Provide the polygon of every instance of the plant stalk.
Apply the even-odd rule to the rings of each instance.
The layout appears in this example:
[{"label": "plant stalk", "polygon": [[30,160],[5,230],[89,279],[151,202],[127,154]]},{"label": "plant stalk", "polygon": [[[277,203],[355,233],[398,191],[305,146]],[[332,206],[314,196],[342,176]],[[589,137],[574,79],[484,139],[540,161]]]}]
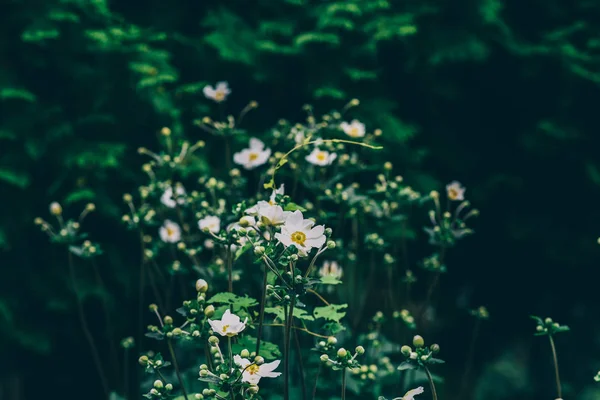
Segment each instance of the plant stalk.
[{"label": "plant stalk", "polygon": [[263,329],[264,319],[264,313],[266,301],[266,288],[267,284],[268,270],[266,265],[264,265],[263,283],[262,288],[262,294],[260,306],[259,317],[259,324],[257,332],[256,355],[259,355],[261,338]]},{"label": "plant stalk", "polygon": [[548,335],[552,351],[553,359],[555,370],[555,375],[557,390],[558,398],[562,400],[562,391],[559,373],[559,369],[557,357],[557,354],[553,338],[554,337],[550,334]]},{"label": "plant stalk", "polygon": [[432,400],[436,400],[438,399],[436,390],[432,375],[431,374],[428,368],[425,365],[424,369],[426,373],[427,377],[429,381],[432,394]]},{"label": "plant stalk", "polygon": [[345,367],[342,371],[342,385],[341,396],[341,400],[345,400],[346,396],[345,394],[346,390],[346,369]]},{"label": "plant stalk", "polygon": [[167,339],[167,343],[173,364],[181,389],[184,396],[185,400],[188,400],[187,392],[186,392],[183,380],[180,371],[174,350],[170,339]]}]

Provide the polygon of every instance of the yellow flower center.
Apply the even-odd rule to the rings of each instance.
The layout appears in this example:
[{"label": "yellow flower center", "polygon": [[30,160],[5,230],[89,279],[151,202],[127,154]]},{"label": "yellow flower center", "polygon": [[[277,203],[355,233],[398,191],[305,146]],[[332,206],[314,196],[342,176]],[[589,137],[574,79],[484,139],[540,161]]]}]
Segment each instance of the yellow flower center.
[{"label": "yellow flower center", "polygon": [[306,237],[305,233],[298,231],[297,231],[291,234],[291,240],[296,243],[300,245],[304,245],[305,239],[306,241]]},{"label": "yellow flower center", "polygon": [[455,188],[452,188],[448,189],[448,197],[452,200],[454,200],[458,198],[458,192]]},{"label": "yellow flower center", "polygon": [[254,161],[258,158],[258,154],[256,153],[250,153],[249,156],[249,161]]},{"label": "yellow flower center", "polygon": [[353,137],[357,137],[359,135],[359,131],[357,127],[352,127],[350,130],[349,134]]},{"label": "yellow flower center", "polygon": [[175,234],[175,230],[173,228],[169,227],[166,228],[167,234],[167,236],[171,237],[172,236]]},{"label": "yellow flower center", "polygon": [[222,332],[225,333],[226,333],[228,329],[230,326],[231,325],[224,325],[222,328]]},{"label": "yellow flower center", "polygon": [[246,371],[252,375],[257,374],[259,371],[259,366],[255,364],[251,364],[253,365],[248,366],[246,370]]},{"label": "yellow flower center", "polygon": [[219,91],[219,90],[215,92],[215,98],[217,101],[221,101],[224,100],[225,96],[225,95],[224,91]]},{"label": "yellow flower center", "polygon": [[316,159],[320,161],[325,161],[326,159],[326,154],[324,152],[320,152],[316,155]]}]

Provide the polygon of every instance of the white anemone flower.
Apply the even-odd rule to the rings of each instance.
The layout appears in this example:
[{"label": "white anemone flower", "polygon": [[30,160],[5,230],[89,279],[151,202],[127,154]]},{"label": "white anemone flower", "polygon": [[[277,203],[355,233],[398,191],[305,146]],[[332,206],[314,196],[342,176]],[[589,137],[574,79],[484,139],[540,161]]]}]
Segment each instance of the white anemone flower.
[{"label": "white anemone flower", "polygon": [[176,223],[170,220],[165,220],[163,226],[160,227],[159,232],[160,237],[164,242],[171,243],[178,243],[181,239],[181,231],[180,226]]},{"label": "white anemone flower", "polygon": [[259,215],[259,211],[261,208],[276,205],[276,197],[279,193],[279,195],[284,195],[284,184],[281,184],[279,188],[273,191],[270,196],[269,201],[262,200],[257,202],[257,204],[247,209],[246,213],[254,216]]},{"label": "white anemone flower", "polygon": [[208,319],[209,324],[214,332],[224,336],[232,337],[237,335],[244,330],[246,326],[247,318],[242,323],[239,316],[231,313],[229,309],[227,309],[220,320],[214,320]]},{"label": "white anemone flower", "polygon": [[289,215],[281,229],[281,232],[275,233],[275,238],[286,247],[293,246],[297,248],[300,255],[306,256],[312,248],[321,248],[326,242],[326,238],[324,234],[325,227],[321,225],[314,227],[314,222],[308,219],[304,219],[302,212],[298,210]]},{"label": "white anemone flower", "polygon": [[182,185],[177,185],[175,188],[175,193],[177,198],[176,201],[173,197],[173,188],[170,186],[167,187],[162,195],[160,200],[166,207],[173,208],[178,204],[184,204],[186,199],[182,196],[186,196],[186,192]]},{"label": "white anemone flower", "polygon": [[244,149],[240,152],[234,153],[234,162],[237,164],[242,165],[245,169],[250,170],[262,165],[267,162],[271,154],[271,150],[265,147],[264,143],[260,140],[256,138],[251,138],[249,142],[249,148]]},{"label": "white anemone flower", "polygon": [[319,270],[318,272],[320,277],[331,276],[332,276],[336,278],[341,278],[343,274],[343,270],[341,266],[340,267],[336,261],[324,261],[323,265],[322,266]]},{"label": "white anemone flower", "polygon": [[464,194],[466,190],[466,188],[462,186],[461,182],[455,181],[451,181],[446,187],[447,195],[450,200],[457,201],[463,201],[464,199]]},{"label": "white anemone flower", "polygon": [[282,207],[278,205],[272,205],[268,204],[259,208],[258,213],[261,222],[265,225],[276,226],[284,224],[286,220],[292,212],[284,211]]},{"label": "white anemone flower", "polygon": [[365,125],[359,121],[355,119],[349,123],[345,122],[340,123],[340,127],[345,134],[353,138],[360,138],[364,137],[366,132]]},{"label": "white anemone flower", "polygon": [[337,158],[337,153],[332,153],[315,148],[306,158],[307,161],[315,165],[322,166],[326,166],[331,165],[333,161]]},{"label": "white anemone flower", "polygon": [[424,392],[424,388],[421,386],[414,389],[408,391],[403,397],[395,399],[393,400],[414,400],[414,396],[420,394],[421,394]]},{"label": "white anemone flower", "polygon": [[208,85],[203,88],[203,92],[206,98],[210,99],[218,103],[225,101],[227,97],[231,92],[226,81],[222,81],[217,83],[214,88],[210,85]]},{"label": "white anemone flower", "polygon": [[219,232],[221,227],[220,226],[220,222],[221,224],[220,218],[216,216],[206,216],[198,221],[198,225],[200,229],[200,230],[205,231],[207,230],[215,234]]},{"label": "white anemone flower", "polygon": [[243,369],[242,378],[242,382],[246,382],[252,384],[258,384],[261,378],[275,378],[280,376],[281,372],[272,372],[280,365],[280,360],[276,360],[272,362],[259,365],[254,364],[249,360],[238,355],[234,355],[234,362]]}]

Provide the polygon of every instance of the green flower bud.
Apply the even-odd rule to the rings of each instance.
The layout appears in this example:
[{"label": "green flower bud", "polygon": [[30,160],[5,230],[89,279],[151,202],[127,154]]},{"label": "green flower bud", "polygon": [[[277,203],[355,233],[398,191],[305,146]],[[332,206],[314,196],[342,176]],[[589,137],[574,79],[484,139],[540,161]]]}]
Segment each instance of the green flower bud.
[{"label": "green flower bud", "polygon": [[332,234],[332,228],[328,228],[330,227],[326,228],[324,232],[327,237],[330,237]]},{"label": "green flower bud", "polygon": [[256,246],[254,249],[254,254],[258,256],[260,256],[264,255],[265,251],[265,248],[262,246]]},{"label": "green flower bud", "polygon": [[158,310],[158,306],[155,304],[150,304],[149,306],[149,310],[152,312],[156,312]]},{"label": "green flower bud", "polygon": [[163,319],[164,324],[168,325],[172,325],[173,324],[173,320],[172,317],[167,315]]},{"label": "green flower bud", "polygon": [[150,391],[151,394],[155,396],[156,396],[160,393],[154,388],[153,387]]},{"label": "green flower bud", "polygon": [[230,377],[226,374],[220,374],[219,377],[222,380],[226,380]]},{"label": "green flower bud", "polygon": [[173,385],[169,383],[165,385],[165,389],[168,391],[171,391],[173,389]]},{"label": "green flower bud", "polygon": [[253,395],[258,393],[259,391],[259,387],[256,385],[251,385],[247,390],[248,393]]},{"label": "green flower bud", "polygon": [[336,245],[335,241],[330,240],[328,241],[327,241],[326,245],[329,250],[330,248],[330,250],[335,248],[336,246]]},{"label": "green flower bud", "polygon": [[250,353],[247,349],[243,349],[240,353],[240,356],[243,358],[248,358],[250,357]]},{"label": "green flower bud", "polygon": [[204,315],[209,318],[213,316],[215,312],[215,309],[213,305],[208,305],[204,310]]},{"label": "green flower bud", "polygon": [[545,329],[544,328],[542,325],[538,325],[537,327],[536,325],[536,331],[541,332]]},{"label": "green flower bud", "polygon": [[264,364],[265,361],[263,357],[261,356],[256,356],[254,359],[254,363],[259,366],[263,364]]},{"label": "green flower bud", "polygon": [[179,328],[177,327],[173,329],[172,332],[174,336],[178,336],[182,334],[182,330]]},{"label": "green flower bud", "polygon": [[210,390],[208,389],[204,389],[202,392],[203,395],[206,396],[210,396]]},{"label": "green flower bud", "polygon": [[356,354],[361,355],[365,353],[365,350],[363,346],[357,346],[355,350]]},{"label": "green flower bud", "polygon": [[411,354],[412,350],[411,346],[405,345],[401,347],[401,353],[405,356],[409,356]]},{"label": "green flower bud", "polygon": [[149,360],[147,356],[144,355],[140,357],[139,358],[138,360],[140,365],[145,366],[148,364]]},{"label": "green flower bud", "polygon": [[548,325],[553,323],[553,320],[551,318],[547,318],[544,320],[545,324],[549,324]]},{"label": "green flower bud", "polygon": [[163,387],[163,382],[160,380],[155,380],[153,384],[154,388],[158,389],[162,389]]},{"label": "green flower bud", "polygon": [[320,357],[321,362],[323,362],[324,363],[329,361],[329,358],[327,354],[322,354]]},{"label": "green flower bud", "polygon": [[431,352],[435,354],[437,354],[440,350],[440,346],[437,344],[432,344],[430,347]]},{"label": "green flower bud", "polygon": [[195,400],[203,400],[204,398],[204,396],[202,394],[198,393],[194,395]]},{"label": "green flower bud", "polygon": [[199,371],[199,376],[204,378],[204,377],[208,376],[209,373],[208,370],[203,369]]},{"label": "green flower bud", "polygon": [[410,357],[411,360],[416,360],[418,358],[418,354],[415,352],[411,352],[409,357]]},{"label": "green flower bud", "polygon": [[327,342],[328,344],[333,345],[337,344],[337,340],[334,336],[330,336],[329,338],[328,336]]},{"label": "green flower bud", "polygon": [[214,336],[210,336],[208,340],[211,345],[215,346],[219,344],[219,340],[216,336],[212,335]]},{"label": "green flower bud", "polygon": [[416,348],[420,348],[424,346],[424,339],[419,335],[415,335],[413,338],[413,344]]},{"label": "green flower bud", "polygon": [[341,358],[345,358],[347,355],[347,351],[343,348],[339,348],[337,352],[337,356]]}]

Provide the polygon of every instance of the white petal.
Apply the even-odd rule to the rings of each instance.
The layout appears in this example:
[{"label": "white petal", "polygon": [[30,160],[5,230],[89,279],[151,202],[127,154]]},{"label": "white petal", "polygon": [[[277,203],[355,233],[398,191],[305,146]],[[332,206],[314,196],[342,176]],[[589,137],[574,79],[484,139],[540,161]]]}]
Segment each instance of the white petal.
[{"label": "white petal", "polygon": [[238,365],[242,368],[246,368],[247,366],[251,364],[251,363],[249,360],[238,355],[234,355],[234,363]]},{"label": "white petal", "polygon": [[281,233],[276,233],[275,235],[275,239],[276,239],[280,242],[286,247],[288,247],[293,244],[293,243],[289,235],[284,235]]},{"label": "white petal", "polygon": [[304,243],[306,247],[313,248],[319,248],[323,246],[326,242],[326,240],[325,236],[321,236],[317,238],[307,239],[306,239]]},{"label": "white petal", "polygon": [[281,375],[281,373],[279,372],[273,372],[280,364],[280,360],[275,360],[275,361],[268,363],[263,364],[259,367],[259,371],[258,373],[263,377],[276,377]]},{"label": "white petal", "polygon": [[261,377],[257,374],[251,374],[250,372],[246,371],[244,371],[242,375],[243,376],[242,381],[245,382],[252,384],[258,384],[260,380]]},{"label": "white petal", "polygon": [[323,235],[325,229],[323,225],[318,225],[310,230],[307,235],[307,238],[312,239],[318,238],[319,237]]},{"label": "white petal", "polygon": [[222,330],[223,324],[222,322],[218,320],[214,320],[208,319],[209,324],[214,332],[218,332],[219,334],[223,335]]},{"label": "white petal", "polygon": [[262,141],[256,138],[251,138],[249,142],[250,149],[255,150],[263,150],[265,145],[264,144]]}]

